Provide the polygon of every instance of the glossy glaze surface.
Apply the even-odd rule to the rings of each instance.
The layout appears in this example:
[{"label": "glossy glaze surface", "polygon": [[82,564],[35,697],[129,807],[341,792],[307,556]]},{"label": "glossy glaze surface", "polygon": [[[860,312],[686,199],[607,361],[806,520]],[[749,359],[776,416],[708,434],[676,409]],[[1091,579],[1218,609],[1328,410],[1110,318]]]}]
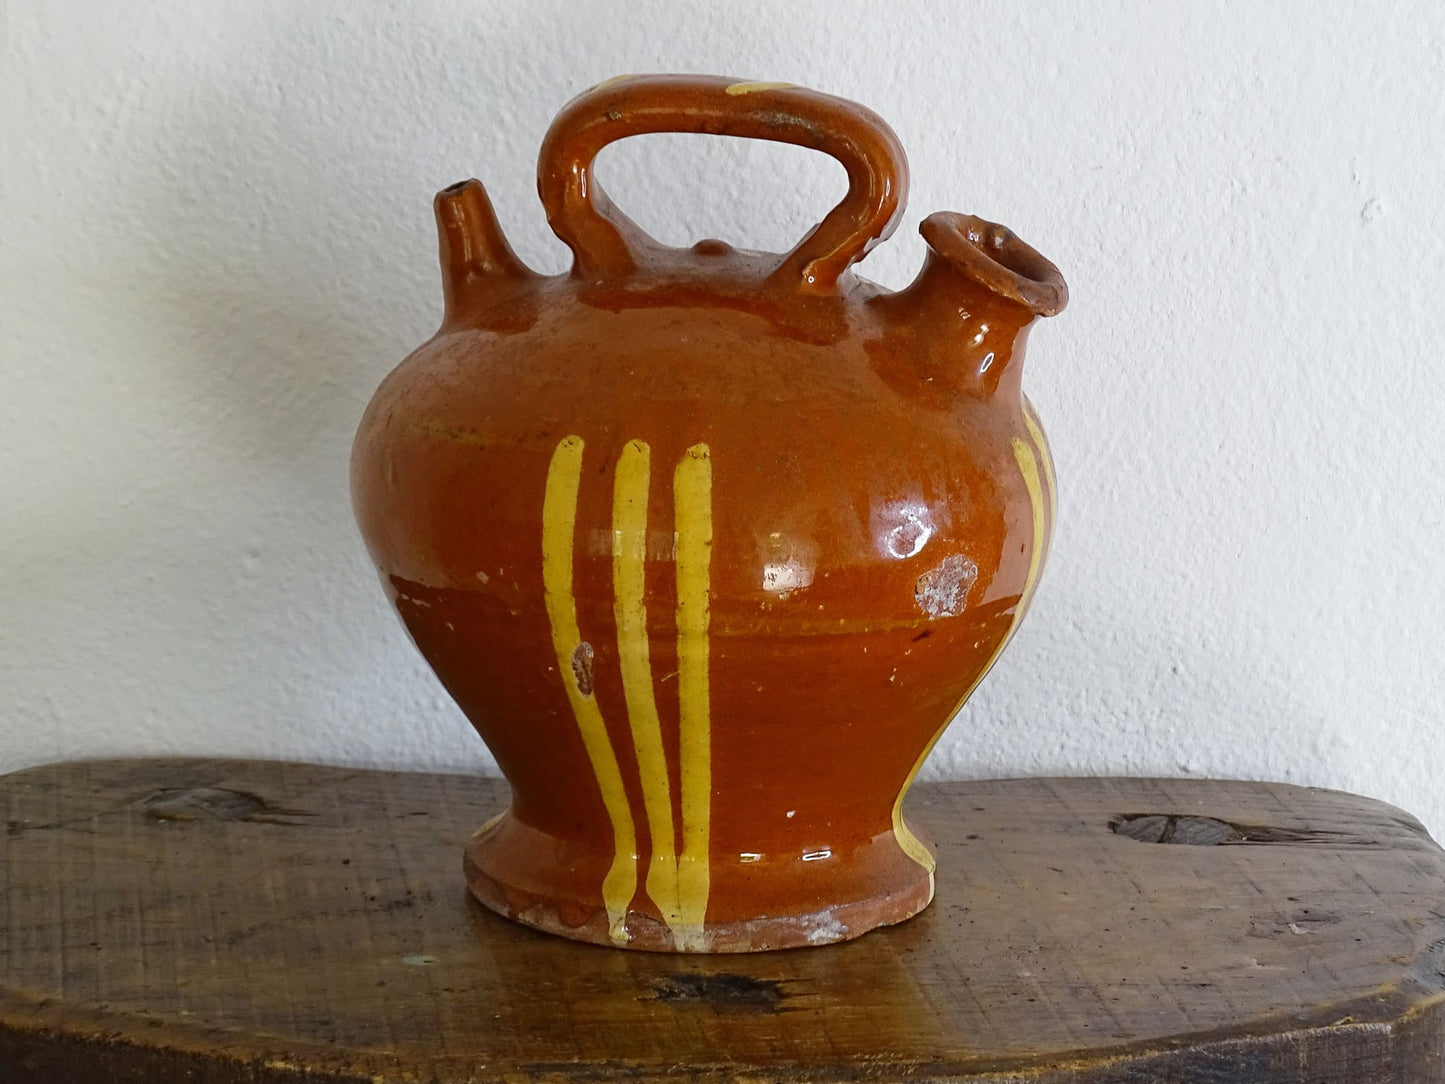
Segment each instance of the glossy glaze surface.
[{"label": "glossy glaze surface", "polygon": [[[1053,266],[1003,228],[966,215],[934,214],[922,225],[931,253],[914,284],[893,294],[855,277],[848,267],[895,226],[906,192],[906,162],[891,129],[863,107],[798,88],[703,77],[626,77],[580,95],[556,118],[540,153],[539,188],[551,225],[576,255],[571,273],[544,278],[523,267],[504,242],[480,184],[470,180],[437,196],[447,308],[443,328],[384,381],[364,416],[353,454],[353,498],[366,543],[412,637],[485,740],[514,790],[509,812],[477,833],[465,856],[471,890],[488,906],[538,928],[611,945],[691,951],[742,951],[837,941],[916,914],[933,896],[933,854],[901,817],[902,798],[932,743],[990,666],[1022,617],[1043,566],[1053,514],[1054,478],[1046,441],[1018,382],[1028,326],[1063,307],[1066,287]],[[680,251],[658,245],[613,208],[590,174],[596,151],[617,137],[674,129],[798,142],[836,155],[849,171],[850,193],[791,253],[745,253],[713,240]]]}]

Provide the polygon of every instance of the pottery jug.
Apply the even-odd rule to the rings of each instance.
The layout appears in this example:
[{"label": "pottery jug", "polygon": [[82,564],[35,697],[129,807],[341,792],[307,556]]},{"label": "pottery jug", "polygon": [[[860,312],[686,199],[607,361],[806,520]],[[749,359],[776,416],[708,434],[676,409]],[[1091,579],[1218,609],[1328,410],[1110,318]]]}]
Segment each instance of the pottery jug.
[{"label": "pottery jug", "polygon": [[[640,949],[723,952],[825,944],[910,917],[933,899],[934,855],[902,815],[903,798],[928,751],[1015,631],[1040,577],[1054,516],[1054,478],[1045,438],[1019,384],[1029,326],[1064,307],[1067,289],[1056,267],[1002,226],[955,213],[932,214],[920,227],[930,251],[915,282],[894,293],[854,276],[851,266],[894,229],[904,205],[908,171],[897,137],[877,115],[856,104],[793,86],[687,75],[612,79],[572,100],[555,119],[541,147],[537,186],[551,227],[574,255],[570,271],[550,278],[527,269],[506,243],[481,184],[467,180],[436,196],[446,310],[441,329],[384,380],[362,419],[351,460],[354,506],[368,550],[411,637],[490,749],[512,788],[511,807],[479,830],[465,850],[465,875],[476,899],[511,919],[570,938]],[[707,133],[782,141],[830,153],[847,168],[847,195],[787,254],[742,251],[715,239],[677,250],[653,241],[611,203],[593,176],[593,157],[612,140],[655,131]]]}]

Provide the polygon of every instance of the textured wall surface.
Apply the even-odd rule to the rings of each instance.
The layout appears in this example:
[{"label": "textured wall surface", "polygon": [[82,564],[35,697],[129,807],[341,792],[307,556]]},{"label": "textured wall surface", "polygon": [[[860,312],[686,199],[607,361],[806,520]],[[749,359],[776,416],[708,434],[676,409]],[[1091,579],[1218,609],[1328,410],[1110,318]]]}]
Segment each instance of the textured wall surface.
[{"label": "textured wall surface", "polygon": [[[516,3],[4,0],[0,23],[0,768],[106,754],[216,753],[484,771],[491,761],[387,612],[350,518],[346,466],[353,427],[380,377],[435,328],[441,305],[429,200],[436,189],[473,173],[485,181],[520,254],[549,272],[565,266],[534,197],[534,154],[552,113],[577,90],[619,72],[675,69],[798,82],[867,102],[895,125],[912,158],[913,190],[906,224],[861,270],[887,286],[903,285],[923,258],[915,223],[933,209],[971,211],[1008,224],[1061,265],[1073,289],[1070,310],[1036,329],[1025,384],[1051,432],[1061,483],[1059,534],[1030,620],[931,760],[930,774],[1151,773],[1269,778],[1351,789],[1402,804],[1445,833],[1439,720],[1445,677],[1445,6],[1433,4],[1096,4],[765,2]],[[751,247],[785,249],[842,194],[842,169],[799,148],[661,135],[608,149],[599,166],[614,198],[657,236],[677,244],[714,235]]]}]

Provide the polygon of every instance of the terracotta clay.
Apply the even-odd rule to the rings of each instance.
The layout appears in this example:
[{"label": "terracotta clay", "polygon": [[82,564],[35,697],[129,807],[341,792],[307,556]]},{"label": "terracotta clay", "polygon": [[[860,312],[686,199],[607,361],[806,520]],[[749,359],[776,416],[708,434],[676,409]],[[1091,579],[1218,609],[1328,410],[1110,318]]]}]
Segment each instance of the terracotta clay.
[{"label": "terracotta clay", "polygon": [[[371,556],[413,639],[488,745],[513,788],[510,810],[481,829],[466,849],[466,878],[481,903],[528,925],[581,940],[644,949],[723,952],[824,944],[909,918],[932,899],[934,856],[901,815],[903,797],[932,744],[1002,650],[1026,609],[1046,556],[1055,500],[1046,439],[1019,386],[1024,340],[1034,320],[1062,310],[1067,290],[1058,269],[1004,228],[967,215],[935,213],[920,227],[931,251],[916,281],[894,293],[855,277],[849,267],[896,227],[908,184],[904,154],[888,125],[864,107],[800,88],[690,75],[614,79],[572,100],[555,120],[539,154],[539,191],[551,226],[575,254],[571,272],[548,278],[526,269],[504,241],[481,184],[468,180],[436,197],[447,309],[441,330],[385,379],[363,418],[351,460],[354,504]],[[668,130],[774,139],[828,152],[848,169],[848,195],[784,256],[737,250],[713,239],[679,250],[657,244],[613,207],[591,173],[596,152],[620,137]]]}]

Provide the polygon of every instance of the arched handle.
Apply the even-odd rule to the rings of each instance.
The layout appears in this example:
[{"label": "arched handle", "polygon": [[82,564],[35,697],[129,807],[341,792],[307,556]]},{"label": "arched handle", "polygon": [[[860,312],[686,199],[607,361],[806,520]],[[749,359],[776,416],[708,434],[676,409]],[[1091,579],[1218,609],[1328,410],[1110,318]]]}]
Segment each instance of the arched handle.
[{"label": "arched handle", "polygon": [[658,245],[614,206],[591,175],[596,153],[615,140],[638,134],[682,132],[750,137],[794,144],[829,153],[844,165],[850,182],[847,194],[807,236],[781,260],[772,278],[810,292],[832,291],[846,269],[892,232],[901,216],[907,191],[907,159],[893,130],[871,110],[846,100],[787,84],[751,83],[714,76],[653,75],[621,77],[602,83],[572,100],[554,119],[540,150],[537,187],[552,229],[574,254],[574,274],[600,278],[623,277],[636,269],[639,252]]}]

